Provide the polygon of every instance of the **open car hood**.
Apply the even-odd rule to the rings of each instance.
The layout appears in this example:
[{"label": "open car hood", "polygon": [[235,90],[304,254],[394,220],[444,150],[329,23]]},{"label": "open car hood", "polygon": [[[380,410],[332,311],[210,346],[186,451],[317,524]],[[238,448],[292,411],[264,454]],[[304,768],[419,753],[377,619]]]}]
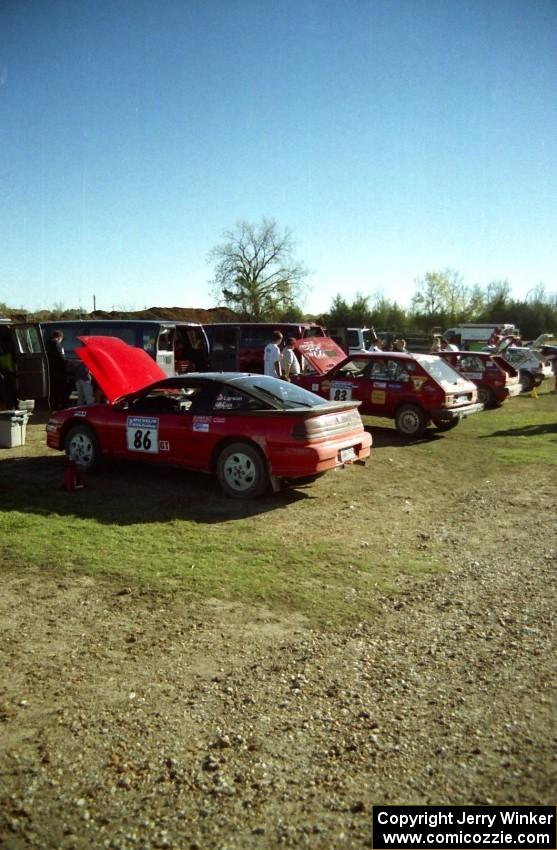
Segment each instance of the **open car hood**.
[{"label": "open car hood", "polygon": [[327,337],[309,337],[295,340],[294,349],[304,358],[314,371],[320,374],[324,374],[336,365],[347,358],[347,354],[331,339]]},{"label": "open car hood", "polygon": [[540,351],[541,349],[548,340],[552,338],[552,334],[548,333],[544,333],[539,336],[530,344],[530,348],[536,351]]},{"label": "open car hood", "polygon": [[144,350],[129,345],[118,338],[107,336],[80,336],[83,347],[76,348],[76,353],[85,364],[109,402],[113,403],[119,398],[167,377],[163,371]]},{"label": "open car hood", "polygon": [[[526,347],[534,351],[539,351],[546,342],[547,340],[552,338],[552,334],[544,333],[540,335],[533,341],[527,345],[521,346],[519,347]],[[511,345],[511,338],[504,338],[495,349],[495,353],[500,354],[507,350]]]}]

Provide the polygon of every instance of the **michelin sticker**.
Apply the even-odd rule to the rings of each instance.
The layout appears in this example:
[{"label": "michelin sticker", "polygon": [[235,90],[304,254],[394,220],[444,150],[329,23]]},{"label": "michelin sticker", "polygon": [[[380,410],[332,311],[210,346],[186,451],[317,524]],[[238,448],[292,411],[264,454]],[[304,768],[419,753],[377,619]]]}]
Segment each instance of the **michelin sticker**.
[{"label": "michelin sticker", "polygon": [[126,435],[127,437],[127,449],[131,451],[149,453],[158,453],[159,449],[158,441],[159,419],[155,417],[133,416],[128,416],[127,421]]}]

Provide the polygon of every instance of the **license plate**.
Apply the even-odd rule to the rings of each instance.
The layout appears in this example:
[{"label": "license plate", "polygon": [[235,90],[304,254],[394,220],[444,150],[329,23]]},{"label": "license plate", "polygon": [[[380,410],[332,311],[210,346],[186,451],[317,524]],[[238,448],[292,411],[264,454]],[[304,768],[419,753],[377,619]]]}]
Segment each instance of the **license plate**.
[{"label": "license plate", "polygon": [[354,448],[350,447],[345,449],[340,450],[340,461],[343,462],[351,461],[356,459],[356,454]]}]

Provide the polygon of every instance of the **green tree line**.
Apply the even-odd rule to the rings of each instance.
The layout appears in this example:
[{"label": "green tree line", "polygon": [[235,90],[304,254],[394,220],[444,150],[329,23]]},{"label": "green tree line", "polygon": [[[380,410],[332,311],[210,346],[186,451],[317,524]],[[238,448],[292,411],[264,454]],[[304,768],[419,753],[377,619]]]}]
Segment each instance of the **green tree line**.
[{"label": "green tree line", "polygon": [[[506,280],[495,280],[483,287],[478,284],[467,286],[461,274],[452,269],[429,271],[415,281],[415,292],[408,307],[404,307],[381,291],[371,294],[357,293],[351,302],[339,293],[333,299],[328,311],[321,315],[308,315],[303,309],[304,281],[309,271],[295,258],[293,236],[289,229],[281,229],[273,218],[263,218],[260,223],[237,222],[234,228],[223,232],[223,241],[210,252],[208,259],[214,266],[212,285],[216,307],[228,308],[230,316],[245,321],[318,321],[326,327],[373,327],[378,331],[429,334],[463,322],[513,323],[519,327],[524,339],[531,339],[542,333],[557,333],[557,293],[547,294],[543,285],[538,285],[522,300],[513,298],[511,284]],[[91,315],[80,309],[66,309],[61,305],[32,314],[26,314],[0,303],[0,316],[27,318],[37,321],[84,318]],[[160,317],[162,308],[153,308]],[[184,287],[180,300],[187,294]],[[168,318],[173,318],[170,307]]]},{"label": "green tree line", "polygon": [[538,286],[529,293],[525,299],[512,298],[510,282],[506,281],[493,281],[483,288],[478,285],[467,287],[458,273],[452,270],[428,272],[416,282],[416,290],[409,307],[405,308],[381,293],[368,296],[358,293],[352,302],[347,301],[341,294],[336,295],[329,311],[322,319],[330,326],[370,326],[378,330],[390,330],[406,333],[431,333],[464,322],[479,322],[492,323],[511,322],[518,326],[524,339],[531,339],[542,333],[557,333],[557,294],[546,294],[544,286]]}]

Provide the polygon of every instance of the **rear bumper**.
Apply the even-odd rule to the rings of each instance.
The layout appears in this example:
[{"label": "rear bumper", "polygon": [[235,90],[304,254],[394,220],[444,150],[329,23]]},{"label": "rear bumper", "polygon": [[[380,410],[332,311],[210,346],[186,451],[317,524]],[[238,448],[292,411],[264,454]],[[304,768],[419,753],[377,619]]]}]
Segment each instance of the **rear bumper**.
[{"label": "rear bumper", "polygon": [[[275,477],[292,479],[310,476],[353,463],[365,461],[369,457],[372,440],[371,435],[364,431],[351,437],[345,437],[341,440],[333,440],[321,443],[296,445],[289,444],[283,448],[269,448],[270,471]],[[349,460],[341,460],[341,452],[347,449],[354,449],[354,457]]]},{"label": "rear bumper", "polygon": [[519,395],[522,391],[523,388],[521,383],[520,382],[506,387],[507,393],[507,398],[510,398]]},{"label": "rear bumper", "polygon": [[484,405],[481,403],[475,403],[456,408],[441,408],[430,412],[431,420],[445,422],[465,418],[470,415],[480,412],[484,410]]}]

